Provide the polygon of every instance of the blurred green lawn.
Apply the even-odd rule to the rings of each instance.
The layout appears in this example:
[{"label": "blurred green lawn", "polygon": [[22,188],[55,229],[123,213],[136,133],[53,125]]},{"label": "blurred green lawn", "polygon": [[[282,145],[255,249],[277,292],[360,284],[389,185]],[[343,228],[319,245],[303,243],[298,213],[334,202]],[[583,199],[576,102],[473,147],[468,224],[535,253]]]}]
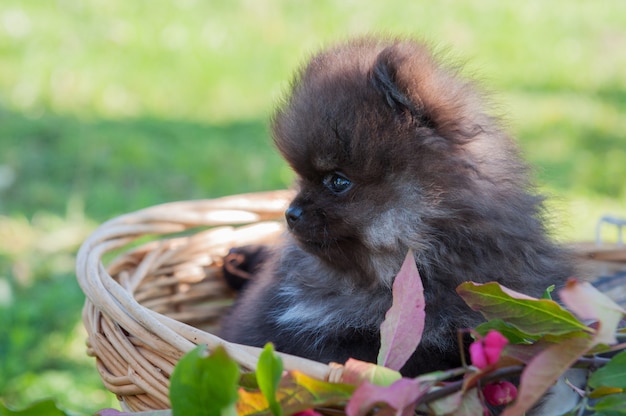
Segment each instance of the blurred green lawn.
[{"label": "blurred green lawn", "polygon": [[552,197],[549,204],[556,237],[564,241],[592,239],[596,220],[603,213],[626,215],[626,1],[586,1],[401,1],[253,0],[241,1],[3,0],[0,6],[0,398],[16,407],[50,395],[68,409],[86,413],[114,404],[114,398],[102,390],[93,360],[86,357],[80,315],[83,297],[73,275],[74,254],[81,241],[98,223],[119,214],[162,202],[287,187],[293,177],[270,144],[266,123],[273,107],[288,86],[291,73],[313,50],[351,35],[375,32],[416,35],[427,39],[456,62],[467,62],[465,73],[479,78],[494,95],[497,113],[505,116],[510,130],[535,168],[539,186]]}]

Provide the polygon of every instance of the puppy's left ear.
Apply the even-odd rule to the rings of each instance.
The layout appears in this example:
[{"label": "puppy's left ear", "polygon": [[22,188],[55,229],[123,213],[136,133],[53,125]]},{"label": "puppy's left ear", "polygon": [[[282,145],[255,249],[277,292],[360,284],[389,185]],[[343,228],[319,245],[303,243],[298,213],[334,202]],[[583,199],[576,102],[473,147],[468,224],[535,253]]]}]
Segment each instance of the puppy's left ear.
[{"label": "puppy's left ear", "polygon": [[382,94],[387,104],[400,116],[408,116],[421,127],[434,127],[433,120],[429,117],[423,104],[417,96],[417,103],[410,98],[398,77],[397,67],[401,64],[402,56],[398,56],[397,52],[393,46],[387,48],[380,52],[375,62],[370,75],[372,84],[378,92]]}]

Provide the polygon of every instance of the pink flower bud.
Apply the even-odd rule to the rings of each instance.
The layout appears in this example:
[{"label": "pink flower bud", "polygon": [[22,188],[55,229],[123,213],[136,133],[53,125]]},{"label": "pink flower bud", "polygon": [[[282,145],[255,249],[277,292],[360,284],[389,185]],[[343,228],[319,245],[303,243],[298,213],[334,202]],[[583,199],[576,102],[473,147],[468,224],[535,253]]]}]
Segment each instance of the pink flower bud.
[{"label": "pink flower bud", "polygon": [[472,343],[469,348],[469,351],[472,364],[480,369],[487,367],[488,363],[487,362],[486,356],[484,353],[484,347],[480,339]]},{"label": "pink flower bud", "polygon": [[483,338],[475,341],[469,346],[469,351],[472,364],[480,369],[483,369],[498,362],[502,349],[508,344],[508,340],[501,334],[497,331],[492,330]]},{"label": "pink flower bud", "polygon": [[322,416],[321,414],[317,412],[313,409],[308,409],[303,411],[295,413],[291,416]]},{"label": "pink flower bud", "polygon": [[517,394],[517,389],[515,385],[508,381],[500,381],[498,382],[490,383],[485,386],[482,391],[486,401],[490,404],[494,406],[499,406],[508,404],[512,402],[516,398]]}]

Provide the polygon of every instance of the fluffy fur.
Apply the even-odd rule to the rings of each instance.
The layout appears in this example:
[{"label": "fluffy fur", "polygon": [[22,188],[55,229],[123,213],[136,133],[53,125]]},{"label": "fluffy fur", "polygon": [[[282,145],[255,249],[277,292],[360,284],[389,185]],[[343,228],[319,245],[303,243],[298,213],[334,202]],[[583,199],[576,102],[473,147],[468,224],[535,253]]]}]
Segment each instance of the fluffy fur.
[{"label": "fluffy fur", "polygon": [[276,146],[297,174],[299,192],[286,213],[290,231],[254,282],[246,289],[223,326],[222,336],[229,341],[258,346],[270,341],[281,351],[321,361],[343,362],[350,357],[375,362],[379,344],[379,327],[391,302],[391,284],[408,249],[412,249],[426,290],[426,326],[421,345],[401,372],[409,376],[459,365],[458,328],[474,327],[482,318],[467,308],[455,291],[459,283],[470,280],[478,282],[496,281],[518,291],[539,297],[547,286],[562,283],[572,272],[567,256],[547,238],[542,219],[542,199],[533,191],[515,145],[483,107],[483,98],[471,84],[437,62],[423,44],[408,40],[367,38],[343,44],[318,54],[296,74],[290,94],[273,117],[273,133]]}]

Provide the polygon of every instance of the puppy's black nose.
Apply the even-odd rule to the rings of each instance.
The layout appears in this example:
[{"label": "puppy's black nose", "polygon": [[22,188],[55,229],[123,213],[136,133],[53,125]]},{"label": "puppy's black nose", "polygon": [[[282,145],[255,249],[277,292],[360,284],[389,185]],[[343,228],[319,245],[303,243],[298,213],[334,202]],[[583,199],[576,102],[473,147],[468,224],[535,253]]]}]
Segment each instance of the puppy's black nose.
[{"label": "puppy's black nose", "polygon": [[285,211],[285,215],[288,225],[291,227],[293,227],[297,221],[302,217],[303,212],[301,208],[297,206],[291,206]]}]

